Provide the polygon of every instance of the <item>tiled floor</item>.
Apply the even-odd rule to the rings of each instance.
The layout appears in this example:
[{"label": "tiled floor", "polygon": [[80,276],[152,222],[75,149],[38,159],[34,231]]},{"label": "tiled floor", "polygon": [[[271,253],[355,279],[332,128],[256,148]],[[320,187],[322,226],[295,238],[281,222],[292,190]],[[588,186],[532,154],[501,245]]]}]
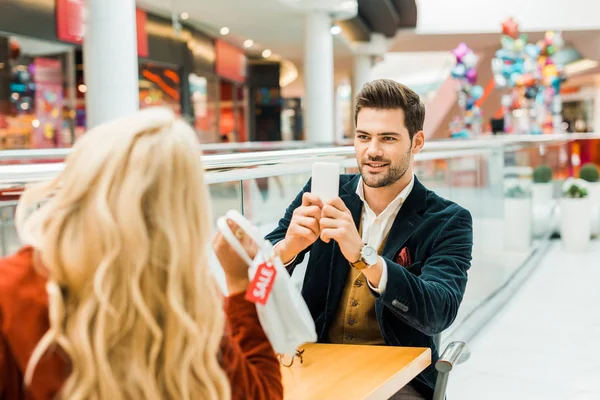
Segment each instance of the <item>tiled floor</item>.
[{"label": "tiled floor", "polygon": [[579,254],[566,254],[558,240],[552,246],[547,255],[525,285],[490,324],[469,344],[473,355],[467,363],[459,366],[451,373],[448,395],[449,400],[538,400],[600,400],[600,362],[600,249],[600,241],[595,241],[587,253]]}]

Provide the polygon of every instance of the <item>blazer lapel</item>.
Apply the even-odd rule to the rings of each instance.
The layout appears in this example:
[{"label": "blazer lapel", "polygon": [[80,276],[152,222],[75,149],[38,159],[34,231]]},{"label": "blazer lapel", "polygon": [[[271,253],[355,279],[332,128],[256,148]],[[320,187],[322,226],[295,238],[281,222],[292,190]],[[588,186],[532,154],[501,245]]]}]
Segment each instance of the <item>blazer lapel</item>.
[{"label": "blazer lapel", "polygon": [[423,220],[421,215],[426,208],[427,192],[426,188],[415,178],[413,189],[405,201],[392,225],[387,241],[384,247],[383,254],[386,257],[393,260],[396,255],[421,224]]},{"label": "blazer lapel", "polygon": [[[350,270],[350,266],[348,262],[344,257],[338,245],[335,241],[333,244],[333,255],[331,259],[328,290],[327,303],[328,314],[336,311]],[[342,192],[340,197],[344,202],[346,206],[351,212],[355,225],[359,226],[361,217],[363,204],[359,197],[356,193],[356,189],[361,175],[357,175],[342,187]]]}]

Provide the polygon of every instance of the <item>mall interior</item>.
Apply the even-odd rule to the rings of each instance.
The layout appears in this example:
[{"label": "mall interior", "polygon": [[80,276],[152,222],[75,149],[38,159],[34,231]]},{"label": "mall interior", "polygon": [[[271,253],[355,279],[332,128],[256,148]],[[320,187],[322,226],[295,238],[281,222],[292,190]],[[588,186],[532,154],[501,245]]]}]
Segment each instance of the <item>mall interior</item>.
[{"label": "mall interior", "polygon": [[374,380],[366,390],[352,385],[383,365],[355,358],[346,368],[333,359],[318,377],[310,376],[311,353],[296,371],[283,367],[285,399],[388,399],[431,363],[448,380],[437,384],[450,400],[534,399],[547,400],[600,400],[600,307],[600,292],[595,282],[600,281],[600,2],[585,0],[507,0],[501,1],[441,0],[2,0],[0,16],[0,258],[15,253],[23,244],[16,231],[15,212],[25,186],[54,178],[63,168],[73,145],[93,126],[143,109],[165,106],[193,127],[200,142],[214,219],[237,209],[265,235],[269,234],[313,173],[314,162],[338,163],[341,173],[356,173],[354,97],[367,81],[386,78],[405,84],[419,95],[426,108],[424,127],[425,147],[414,157],[414,174],[425,187],[469,210],[473,220],[473,247],[467,287],[454,322],[435,338],[441,360],[410,363]]}]

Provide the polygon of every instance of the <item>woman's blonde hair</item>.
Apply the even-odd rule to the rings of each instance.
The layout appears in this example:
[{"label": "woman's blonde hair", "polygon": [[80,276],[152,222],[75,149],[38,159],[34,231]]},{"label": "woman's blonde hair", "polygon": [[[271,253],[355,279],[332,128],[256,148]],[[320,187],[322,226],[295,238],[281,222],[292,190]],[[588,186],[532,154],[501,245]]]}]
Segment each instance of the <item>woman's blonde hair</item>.
[{"label": "woman's blonde hair", "polygon": [[230,397],[230,384],[219,362],[220,347],[225,325],[221,294],[208,265],[207,250],[211,225],[210,206],[198,142],[194,131],[170,111],[163,109],[149,109],[91,130],[78,141],[67,160],[65,169],[51,182],[29,189],[23,194],[17,213],[18,228],[22,239],[37,250],[49,275],[48,283],[50,328],[33,353],[27,369],[26,382],[30,384],[36,364],[52,345],[57,344],[70,356],[71,369],[60,395],[66,399],[221,399]]}]

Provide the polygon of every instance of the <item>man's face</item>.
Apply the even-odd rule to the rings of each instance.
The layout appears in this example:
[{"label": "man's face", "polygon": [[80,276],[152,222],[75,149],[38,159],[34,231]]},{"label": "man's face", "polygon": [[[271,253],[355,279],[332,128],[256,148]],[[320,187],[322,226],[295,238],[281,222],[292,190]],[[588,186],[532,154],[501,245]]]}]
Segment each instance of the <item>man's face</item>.
[{"label": "man's face", "polygon": [[364,108],[359,111],[357,121],[356,134],[354,143],[358,165],[364,183],[369,187],[376,188],[392,185],[404,176],[408,170],[412,171],[411,165],[413,152],[413,142],[422,140],[422,131],[411,140],[405,124],[405,117],[403,109],[381,110],[370,108]]}]

